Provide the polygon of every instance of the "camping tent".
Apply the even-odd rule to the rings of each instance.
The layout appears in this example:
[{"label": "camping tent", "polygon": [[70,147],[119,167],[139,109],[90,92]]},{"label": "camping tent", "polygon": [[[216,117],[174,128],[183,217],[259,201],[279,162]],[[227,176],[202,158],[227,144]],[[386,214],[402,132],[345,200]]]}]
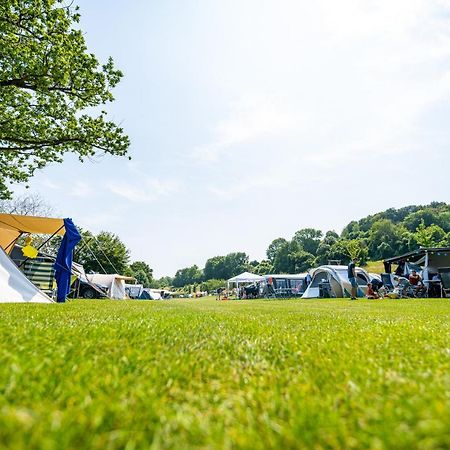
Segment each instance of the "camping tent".
[{"label": "camping tent", "polygon": [[234,283],[235,284],[238,292],[239,292],[239,285],[249,283],[264,282],[265,278],[262,276],[250,273],[251,272],[244,272],[240,274],[227,280],[227,289],[230,290],[230,285],[231,287]]},{"label": "camping tent", "polygon": [[47,295],[42,292],[32,283],[25,276],[5,252],[1,247],[0,250],[0,303],[23,303],[27,302],[40,303],[52,303],[53,301]]},{"label": "camping tent", "polygon": [[161,300],[162,298],[161,293],[162,291],[154,289],[144,288],[141,293],[139,297],[139,299],[146,300]]},{"label": "camping tent", "polygon": [[[325,265],[317,268],[312,271],[312,280],[302,297],[303,298],[316,298],[320,297],[320,284],[329,284],[330,294],[333,297],[338,298],[350,296],[351,286],[348,277],[347,266],[333,265]],[[367,288],[367,284],[370,280],[370,276],[364,269],[356,268],[359,295],[364,294]]]},{"label": "camping tent", "polygon": [[[0,247],[7,253],[11,253],[18,238],[23,234],[49,234],[51,238],[56,235],[64,236],[60,247],[58,253],[54,267],[55,271],[54,275],[58,286],[57,293],[57,300],[64,303],[70,288],[70,280],[73,250],[75,246],[81,238],[80,234],[71,219],[58,219],[32,216],[28,216],[2,213],[0,216]],[[47,271],[52,274],[52,270]]]},{"label": "camping tent", "polygon": [[135,281],[135,278],[131,277],[124,276],[116,274],[86,274],[89,281],[98,285],[107,287],[108,293],[108,297],[115,299],[126,299],[125,281]]},{"label": "camping tent", "polygon": [[127,296],[131,299],[136,299],[140,297],[143,291],[144,287],[142,284],[129,284],[125,283],[125,291]]}]

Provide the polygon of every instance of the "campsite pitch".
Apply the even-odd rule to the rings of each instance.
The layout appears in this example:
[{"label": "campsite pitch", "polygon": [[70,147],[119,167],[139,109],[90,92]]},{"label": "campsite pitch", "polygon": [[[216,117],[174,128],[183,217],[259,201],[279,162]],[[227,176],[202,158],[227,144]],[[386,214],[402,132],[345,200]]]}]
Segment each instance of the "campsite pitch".
[{"label": "campsite pitch", "polygon": [[0,448],[39,449],[235,448],[257,449],[270,448],[359,448],[434,449],[450,447],[450,367],[449,328],[450,302],[446,300],[386,300],[380,301],[314,300],[252,301],[220,302],[202,299],[162,301],[74,301],[64,305],[0,304]]}]

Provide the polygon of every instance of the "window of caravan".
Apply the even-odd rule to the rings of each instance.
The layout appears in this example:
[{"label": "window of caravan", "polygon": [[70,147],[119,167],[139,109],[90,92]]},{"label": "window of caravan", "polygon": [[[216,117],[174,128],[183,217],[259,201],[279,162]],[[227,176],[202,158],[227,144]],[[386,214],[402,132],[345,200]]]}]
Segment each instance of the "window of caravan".
[{"label": "window of caravan", "polygon": [[277,289],[283,289],[287,288],[287,280],[285,279],[278,279],[274,278],[274,282],[276,290]]},{"label": "window of caravan", "polygon": [[310,285],[310,287],[319,287],[319,283],[320,283],[324,281],[328,281],[328,276],[327,272],[320,272],[315,275]]},{"label": "window of caravan", "polygon": [[291,279],[290,282],[290,288],[299,291],[301,290],[303,284],[303,280],[301,279]]}]

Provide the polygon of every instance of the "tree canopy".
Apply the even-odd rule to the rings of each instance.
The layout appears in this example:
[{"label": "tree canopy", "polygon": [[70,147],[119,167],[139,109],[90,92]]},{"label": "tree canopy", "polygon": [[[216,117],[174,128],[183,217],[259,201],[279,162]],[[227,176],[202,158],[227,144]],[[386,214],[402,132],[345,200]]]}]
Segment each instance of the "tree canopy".
[{"label": "tree canopy", "polygon": [[224,256],[216,256],[207,260],[203,271],[205,280],[214,279],[228,279],[250,269],[249,258],[247,254],[243,252],[233,252],[235,253],[230,253]]},{"label": "tree canopy", "polygon": [[82,231],[82,240],[75,250],[75,260],[83,265],[86,272],[105,273],[113,273],[124,274],[127,270],[130,258],[130,252],[118,236],[110,232],[103,231],[96,235],[86,231]]},{"label": "tree canopy", "polygon": [[201,282],[202,278],[202,273],[200,269],[199,269],[197,265],[193,265],[193,266],[182,269],[180,269],[177,271],[173,280],[173,287],[180,287],[184,286],[188,284],[193,284]]},{"label": "tree canopy", "polygon": [[127,269],[124,273],[127,275],[135,277],[139,284],[141,284],[145,287],[151,287],[153,280],[153,271],[148,264],[144,261],[136,261],[131,263]]},{"label": "tree canopy", "polygon": [[107,113],[98,109],[100,105],[113,101],[111,90],[121,79],[122,73],[115,68],[111,58],[102,66],[93,54],[88,52],[82,31],[76,28],[80,18],[77,8],[58,0],[1,0],[0,5],[0,198],[10,197],[9,183],[26,182],[35,171],[53,162],[61,162],[65,153],[73,151],[81,160],[99,154],[125,155],[130,142],[120,126],[107,119]]}]

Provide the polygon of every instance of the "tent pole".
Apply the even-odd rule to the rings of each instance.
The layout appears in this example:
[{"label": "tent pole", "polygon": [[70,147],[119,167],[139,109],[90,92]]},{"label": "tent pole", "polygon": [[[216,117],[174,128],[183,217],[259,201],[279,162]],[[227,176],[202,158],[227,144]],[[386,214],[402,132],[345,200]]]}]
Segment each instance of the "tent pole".
[{"label": "tent pole", "polygon": [[424,270],[422,274],[422,276],[423,280],[427,280],[423,282],[426,286],[428,292],[430,284],[429,281],[429,272],[428,268],[429,264],[429,256],[428,251],[425,251],[425,259]]},{"label": "tent pole", "polygon": [[[40,249],[47,243],[63,228],[64,228],[64,224],[57,230],[47,239],[39,246],[38,246],[36,250],[38,250]],[[30,258],[28,256],[19,266],[19,268],[23,266]]]}]

